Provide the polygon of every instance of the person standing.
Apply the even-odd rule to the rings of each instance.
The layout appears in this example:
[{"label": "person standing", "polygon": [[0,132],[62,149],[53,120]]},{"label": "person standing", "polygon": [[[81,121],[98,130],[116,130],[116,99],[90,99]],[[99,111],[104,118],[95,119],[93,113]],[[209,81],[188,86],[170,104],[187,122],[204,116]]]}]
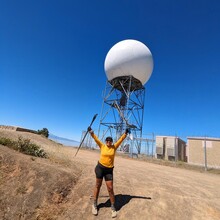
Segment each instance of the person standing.
[{"label": "person standing", "polygon": [[113,144],[113,140],[112,137],[106,137],[105,142],[106,143],[102,143],[94,133],[94,132],[91,127],[88,127],[88,131],[99,147],[100,149],[100,158],[95,168],[96,180],[96,182],[94,190],[94,202],[92,206],[92,214],[94,215],[98,215],[98,208],[97,206],[100,189],[102,185],[103,177],[105,181],[109,195],[111,204],[112,218],[116,217],[117,216],[117,212],[115,206],[115,197],[113,187],[113,176],[114,162],[115,154],[117,149],[130,132],[130,129],[127,128],[124,134]]}]

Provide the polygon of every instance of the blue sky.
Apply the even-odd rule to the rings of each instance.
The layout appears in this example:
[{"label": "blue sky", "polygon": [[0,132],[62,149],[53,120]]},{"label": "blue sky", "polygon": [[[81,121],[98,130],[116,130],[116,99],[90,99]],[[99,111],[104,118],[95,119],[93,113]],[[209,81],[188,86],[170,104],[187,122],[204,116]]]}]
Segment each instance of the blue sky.
[{"label": "blue sky", "polygon": [[[113,45],[122,40],[129,39],[139,40],[148,46],[153,54],[154,62],[154,68],[152,76],[146,85],[146,95],[143,134],[154,132],[157,135],[177,135],[181,137],[206,135],[220,137],[220,23],[220,0],[154,0],[150,1],[142,0],[83,1],[28,0],[15,1],[9,0],[0,0],[0,124],[7,125],[14,125],[34,129],[48,128],[50,132],[56,135],[76,140],[80,139],[82,130],[86,129],[95,113],[100,114],[102,103],[102,93],[107,79],[104,70],[104,62],[106,54]],[[99,117],[94,124],[94,129],[98,129]]]}]

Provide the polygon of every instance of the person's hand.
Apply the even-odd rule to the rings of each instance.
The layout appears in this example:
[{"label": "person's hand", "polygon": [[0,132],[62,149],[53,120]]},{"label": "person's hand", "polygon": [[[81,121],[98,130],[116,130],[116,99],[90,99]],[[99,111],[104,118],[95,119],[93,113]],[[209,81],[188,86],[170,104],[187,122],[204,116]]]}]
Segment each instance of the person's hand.
[{"label": "person's hand", "polygon": [[131,133],[130,129],[128,128],[126,128],[125,133],[126,135]]},{"label": "person's hand", "polygon": [[92,131],[92,128],[89,126],[87,129],[88,132]]}]

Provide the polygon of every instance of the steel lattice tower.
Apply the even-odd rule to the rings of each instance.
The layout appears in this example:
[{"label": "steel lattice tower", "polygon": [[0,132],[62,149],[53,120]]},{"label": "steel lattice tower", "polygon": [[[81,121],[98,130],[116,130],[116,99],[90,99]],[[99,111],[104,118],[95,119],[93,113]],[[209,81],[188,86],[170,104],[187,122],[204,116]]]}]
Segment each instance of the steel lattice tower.
[{"label": "steel lattice tower", "polygon": [[102,106],[100,122],[98,134],[101,140],[108,134],[116,139],[124,132],[127,127],[131,129],[132,134],[137,152],[140,153],[143,123],[144,108],[145,90],[140,81],[136,79],[132,76],[124,76],[122,77],[117,77],[110,81],[107,81],[103,98],[103,104]]}]

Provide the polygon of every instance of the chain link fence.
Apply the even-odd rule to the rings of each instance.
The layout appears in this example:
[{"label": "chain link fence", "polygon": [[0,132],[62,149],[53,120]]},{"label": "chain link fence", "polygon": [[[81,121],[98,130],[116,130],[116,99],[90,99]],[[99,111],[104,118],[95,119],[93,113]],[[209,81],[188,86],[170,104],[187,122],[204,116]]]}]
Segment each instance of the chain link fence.
[{"label": "chain link fence", "polygon": [[[118,153],[126,154],[131,157],[140,158],[151,158],[155,160],[171,162],[175,164],[184,164],[196,166],[201,168],[205,170],[216,169],[220,169],[220,138],[211,137],[205,136],[177,136],[179,135],[171,136],[155,135],[152,133],[150,134],[143,134],[141,139],[139,138],[133,138],[127,137],[120,147],[117,149]],[[81,147],[92,149],[98,149],[98,147],[93,139],[91,135],[87,135]],[[87,131],[82,131],[82,139]]]},{"label": "chain link fence", "polygon": [[[155,157],[155,138],[153,134],[148,134],[146,135],[142,135],[144,136],[140,139],[141,138],[135,139],[137,138],[132,137],[132,135],[128,135],[128,137],[126,138],[118,149],[117,151],[123,153],[132,155],[136,155],[140,154],[145,155],[152,157]],[[91,135],[87,135],[82,144],[82,147],[92,149],[98,149],[98,147]],[[86,131],[83,131],[81,137],[81,142],[86,133]]]}]

